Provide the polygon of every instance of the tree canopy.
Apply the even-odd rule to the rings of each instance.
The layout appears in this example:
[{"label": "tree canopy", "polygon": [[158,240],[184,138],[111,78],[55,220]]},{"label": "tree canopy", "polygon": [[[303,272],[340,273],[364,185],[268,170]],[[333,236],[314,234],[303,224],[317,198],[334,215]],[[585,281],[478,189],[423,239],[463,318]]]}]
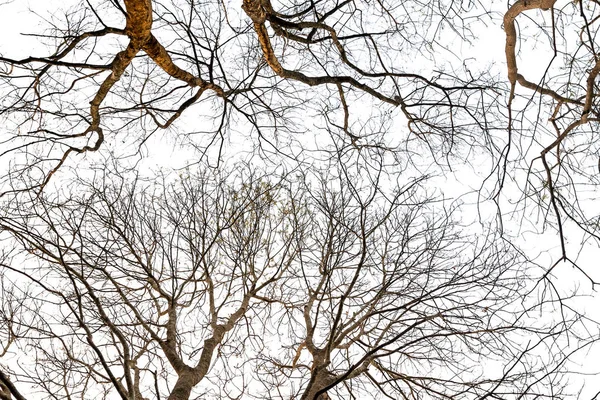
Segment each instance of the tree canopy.
[{"label": "tree canopy", "polygon": [[149,399],[237,398],[326,399],[373,398],[410,399],[561,398],[591,393],[588,367],[576,367],[583,354],[595,352],[597,321],[580,297],[593,293],[600,278],[592,265],[599,252],[600,119],[596,79],[600,69],[596,40],[600,3],[595,1],[517,0],[504,5],[473,1],[317,0],[171,0],[50,1],[29,6],[9,1],[0,4],[2,14],[38,22],[8,28],[25,35],[17,42],[0,39],[0,294],[0,399],[66,398]]}]

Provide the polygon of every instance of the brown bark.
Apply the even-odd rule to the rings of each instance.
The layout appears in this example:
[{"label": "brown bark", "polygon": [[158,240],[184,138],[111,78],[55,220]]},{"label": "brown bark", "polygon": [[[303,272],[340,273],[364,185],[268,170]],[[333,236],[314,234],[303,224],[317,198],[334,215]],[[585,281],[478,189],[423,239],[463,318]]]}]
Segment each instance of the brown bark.
[{"label": "brown bark", "polygon": [[515,20],[518,15],[525,11],[539,8],[545,10],[551,9],[557,0],[520,0],[511,6],[504,16],[504,28],[506,35],[505,53],[507,61],[508,73],[509,82],[514,85],[518,78],[518,70],[516,58],[516,50],[517,34],[515,26]]},{"label": "brown bark", "polygon": [[10,380],[8,376],[0,370],[0,400],[12,400],[13,396],[17,400],[27,400],[20,393]]},{"label": "brown bark", "polygon": [[211,338],[205,340],[203,349],[198,364],[193,368],[187,366],[180,372],[178,372],[178,378],[174,387],[169,395],[168,400],[188,400],[192,390],[204,377],[207,373],[210,367],[213,354],[217,346],[222,340],[226,332],[224,328],[218,327]]},{"label": "brown bark", "polygon": [[141,48],[146,42],[150,38],[150,34],[152,25],[152,0],[124,0],[127,13],[125,32],[129,37],[134,47]]},{"label": "brown bark", "polygon": [[311,380],[310,380],[307,388],[301,398],[301,400],[329,400],[330,398],[326,392],[318,394],[319,391],[328,386],[335,381],[335,376],[328,371],[324,365],[320,367],[314,368],[311,374]]},{"label": "brown bark", "polygon": [[242,7],[253,22],[253,26],[258,38],[265,59],[270,68],[280,77],[287,79],[295,80],[311,86],[327,84],[340,84],[345,83],[357,88],[384,102],[391,104],[395,106],[399,106],[403,103],[398,96],[388,96],[369,86],[360,82],[351,76],[309,76],[297,71],[284,68],[275,54],[265,23],[267,19],[267,12],[259,0],[244,0]]}]

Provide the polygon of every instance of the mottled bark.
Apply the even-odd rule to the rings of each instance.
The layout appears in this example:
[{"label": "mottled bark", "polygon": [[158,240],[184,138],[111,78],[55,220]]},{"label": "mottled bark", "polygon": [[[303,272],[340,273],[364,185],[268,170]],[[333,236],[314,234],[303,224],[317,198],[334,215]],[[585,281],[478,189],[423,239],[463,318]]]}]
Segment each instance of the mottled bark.
[{"label": "mottled bark", "polygon": [[518,71],[516,57],[516,50],[517,34],[515,24],[515,20],[518,15],[527,10],[538,9],[547,10],[553,7],[556,0],[520,0],[511,6],[504,16],[504,28],[506,35],[505,53],[507,62],[508,74],[509,81],[513,84],[517,81],[518,75]]},{"label": "mottled bark", "polygon": [[135,47],[140,48],[143,46],[150,37],[153,19],[152,14],[152,0],[124,0],[127,13],[125,32],[129,37]]}]

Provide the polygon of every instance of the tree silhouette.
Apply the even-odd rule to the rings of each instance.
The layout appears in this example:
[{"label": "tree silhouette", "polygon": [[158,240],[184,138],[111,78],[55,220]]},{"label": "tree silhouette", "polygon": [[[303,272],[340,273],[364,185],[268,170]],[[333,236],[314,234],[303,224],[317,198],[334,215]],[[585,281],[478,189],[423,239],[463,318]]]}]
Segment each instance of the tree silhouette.
[{"label": "tree silhouette", "polygon": [[[394,398],[408,399],[563,398],[574,391],[569,379],[578,372],[569,363],[595,343],[596,322],[576,302],[585,289],[570,290],[556,276],[565,264],[579,269],[581,280],[595,289],[597,278],[580,253],[598,254],[598,139],[596,27],[600,11],[595,0],[561,4],[553,0],[519,0],[506,5],[448,1],[334,0],[301,1],[227,0],[91,0],[69,4],[41,16],[45,27],[28,37],[38,45],[22,56],[0,53],[1,173],[0,186],[0,399],[63,398],[292,398],[299,399]],[[505,48],[493,48],[507,64],[492,65],[468,54],[483,29],[495,29]],[[548,261],[531,254],[523,244],[527,231],[556,238]],[[146,168],[146,162],[174,142],[179,151],[171,162],[187,165],[176,172]]]},{"label": "tree silhouette", "polygon": [[[538,347],[550,346],[576,319],[533,321],[529,314],[551,307],[555,300],[528,296],[535,287],[531,269],[491,230],[472,244],[452,227],[453,209],[443,212],[421,194],[425,179],[403,181],[395,175],[396,188],[388,191],[377,177],[367,185],[349,170],[332,168],[316,174],[277,180],[245,167],[222,176],[206,173],[184,175],[171,183],[128,181],[107,173],[90,182],[80,181],[70,198],[37,197],[35,209],[9,208],[2,217],[2,227],[11,233],[31,255],[14,257],[4,262],[6,294],[24,310],[9,319],[19,344],[36,363],[23,363],[13,376],[34,384],[48,397],[97,397],[189,399],[193,390],[197,396],[219,398],[291,398],[312,399],[361,397],[392,398],[535,396],[549,384],[560,394],[559,377],[549,366],[565,362],[562,354],[547,362]],[[484,358],[504,366],[504,371],[478,365]],[[519,341],[527,336],[526,347]]]}]

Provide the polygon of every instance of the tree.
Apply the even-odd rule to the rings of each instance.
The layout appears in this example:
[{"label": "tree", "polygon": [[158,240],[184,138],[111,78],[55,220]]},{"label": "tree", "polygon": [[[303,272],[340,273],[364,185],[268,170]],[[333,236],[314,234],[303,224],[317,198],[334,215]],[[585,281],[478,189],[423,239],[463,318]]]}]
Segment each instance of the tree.
[{"label": "tree", "polygon": [[[598,68],[594,42],[597,10],[594,1],[580,1],[558,7],[555,0],[518,0],[505,9],[489,8],[473,2],[370,2],[333,1],[272,3],[268,0],[243,1],[243,7],[222,1],[187,1],[168,3],[146,0],[116,1],[67,4],[63,15],[50,15],[49,28],[37,36],[46,47],[22,58],[0,57],[3,94],[2,113],[9,130],[2,133],[4,163],[11,163],[1,193],[32,188],[14,184],[24,179],[39,190],[74,155],[108,148],[113,157],[137,151],[148,138],[163,129],[180,132],[180,138],[219,161],[230,138],[244,137],[264,155],[281,152],[296,159],[312,140],[306,132],[334,135],[339,143],[360,148],[383,148],[399,151],[405,144],[388,133],[390,116],[406,124],[410,138],[424,141],[436,163],[452,167],[473,149],[484,149],[492,159],[492,178],[481,194],[497,200],[508,181],[515,180],[524,195],[521,203],[538,198],[538,205],[552,214],[548,221],[560,231],[563,261],[567,259],[563,225],[573,222],[597,242],[597,216],[578,205],[586,190],[579,187],[583,181],[595,180],[597,165],[595,99]],[[483,24],[504,25],[506,70],[489,71],[488,65],[473,64],[460,53],[454,54],[461,66],[439,58],[458,42],[466,46]],[[533,50],[523,45],[520,65],[518,43],[531,37],[553,54],[533,78],[523,71]],[[196,116],[195,123],[177,122],[187,114]],[[366,102],[374,102],[370,118],[363,111]],[[539,12],[528,21],[523,16],[534,9]],[[525,38],[517,32],[517,23],[521,23]],[[305,123],[305,112],[316,118]]]},{"label": "tree", "polygon": [[[561,251],[557,264],[564,261],[576,266],[576,259],[569,256],[565,236],[565,226],[576,226],[583,231],[584,241],[591,240],[596,247],[598,243],[598,216],[587,193],[587,184],[597,188],[597,173],[600,168],[598,154],[597,139],[594,132],[598,131],[597,90],[596,79],[600,70],[594,37],[597,21],[597,3],[579,1],[556,9],[556,0],[516,1],[504,14],[504,28],[506,32],[506,56],[510,86],[510,95],[508,103],[509,141],[502,152],[502,158],[505,160],[499,185],[501,191],[506,175],[516,176],[513,170],[524,169],[527,175],[525,186],[522,190],[525,196],[533,199],[552,216],[548,223],[556,226],[559,234]],[[516,28],[517,17],[531,9],[542,9],[550,20],[543,23],[534,22],[535,30],[546,37],[544,41],[552,56],[542,74],[532,80],[519,72],[516,47],[520,38]],[[527,89],[523,112],[515,113],[513,109],[518,86]],[[519,152],[517,157],[510,158],[511,144],[516,131],[526,147],[516,146]],[[532,118],[525,113],[532,99],[533,95],[541,108]],[[537,153],[532,157],[526,146],[532,146]],[[540,124],[542,118],[546,118],[550,124]],[[597,282],[590,277],[593,286]]]},{"label": "tree", "polygon": [[[479,99],[489,96],[485,91],[489,83],[465,73],[455,75],[442,72],[435,65],[428,76],[396,67],[399,63],[414,59],[418,54],[404,55],[394,49],[406,41],[423,55],[423,61],[435,50],[435,30],[448,26],[459,29],[463,7],[451,4],[446,11],[418,3],[406,3],[402,7],[384,2],[365,2],[359,5],[348,1],[280,4],[277,9],[268,1],[244,1],[243,6],[217,1],[193,1],[170,4],[147,0],[128,0],[122,4],[116,1],[75,3],[41,36],[50,49],[38,55],[18,59],[1,57],[4,68],[2,84],[7,96],[3,100],[3,114],[15,129],[3,139],[9,153],[18,152],[27,156],[11,171],[15,177],[34,173],[34,187],[40,189],[60,167],[76,154],[97,151],[106,143],[116,155],[123,153],[123,142],[140,144],[160,129],[177,129],[203,151],[222,146],[242,121],[244,132],[250,131],[257,139],[254,143],[264,154],[283,150],[290,140],[298,141],[286,153],[298,154],[298,147],[305,148],[309,143],[294,137],[317,126],[303,123],[305,109],[319,117],[318,123],[355,146],[391,146],[389,139],[376,137],[378,128],[365,125],[354,116],[353,102],[376,101],[382,119],[398,108],[414,135],[438,135],[458,144],[490,111],[489,105],[479,106]],[[205,116],[191,124],[177,123],[190,107]],[[304,107],[311,96],[323,102]],[[423,38],[420,33],[424,25],[432,27]]]},{"label": "tree", "polygon": [[[444,213],[420,193],[424,178],[402,182],[399,177],[381,176],[368,184],[346,169],[277,180],[244,168],[226,176],[205,172],[155,182],[127,181],[104,173],[91,182],[80,181],[69,197],[37,197],[34,209],[8,209],[1,217],[2,228],[18,239],[31,256],[4,261],[4,290],[26,310],[3,320],[14,327],[17,346],[36,362],[11,371],[20,382],[30,382],[47,398],[149,398],[190,399],[192,391],[201,398],[290,398],[313,399],[364,397],[391,398],[534,396],[551,384],[558,396],[562,390],[550,365],[560,364],[565,358],[542,362],[539,346],[551,346],[568,321],[533,322],[529,314],[552,306],[550,298],[535,304],[527,293],[535,285],[521,259],[491,232],[472,244],[452,227],[452,208]],[[505,370],[478,366],[484,359],[500,364]],[[397,185],[386,194],[381,181],[391,178]],[[518,341],[527,336],[527,347]]]},{"label": "tree", "polygon": [[[294,1],[244,0],[241,4],[218,1],[91,0],[64,5],[62,11],[44,14],[46,29],[33,35],[31,52],[22,56],[2,50],[0,76],[2,124],[0,155],[5,171],[0,182],[2,308],[0,336],[4,361],[26,351],[34,362],[0,367],[0,398],[22,398],[28,384],[47,397],[189,398],[193,396],[325,399],[359,397],[423,398],[560,397],[572,390],[565,388],[573,354],[594,344],[595,322],[577,307],[576,296],[553,277],[564,263],[577,267],[594,289],[598,279],[574,253],[598,250],[597,175],[596,45],[597,3],[593,0],[561,5],[552,0],[519,0],[506,6],[471,2],[369,1]],[[483,25],[504,28],[504,67],[471,62],[469,48]],[[170,140],[183,147],[178,156],[187,167],[180,178],[144,170],[159,132],[165,132],[158,151]],[[522,246],[522,231],[557,232],[560,249],[551,262],[539,261]],[[552,50],[545,70],[528,70],[529,56],[538,46]],[[483,360],[498,367],[479,368]]]}]

